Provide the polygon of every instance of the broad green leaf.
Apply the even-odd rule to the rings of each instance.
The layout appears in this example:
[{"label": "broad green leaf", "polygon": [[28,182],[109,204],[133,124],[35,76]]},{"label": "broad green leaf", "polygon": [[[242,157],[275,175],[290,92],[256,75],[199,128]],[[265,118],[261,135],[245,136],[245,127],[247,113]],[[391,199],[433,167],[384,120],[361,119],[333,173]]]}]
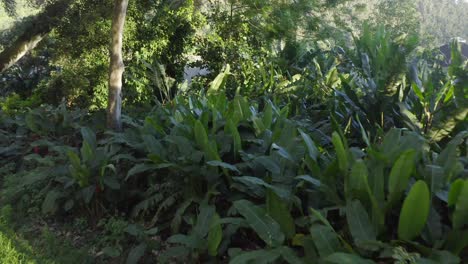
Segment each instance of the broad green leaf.
[{"label": "broad green leaf", "polygon": [[280,246],[279,250],[283,259],[287,262],[285,263],[294,264],[304,264],[304,261],[303,261],[298,257],[296,253],[292,248],[285,246],[281,247]]},{"label": "broad green leaf", "polygon": [[84,142],[88,142],[88,143],[92,149],[95,149],[97,146],[96,140],[96,136],[94,132],[90,128],[86,127],[82,127],[80,131]]},{"label": "broad green leaf", "polygon": [[457,256],[453,254],[448,251],[443,250],[435,250],[433,249],[430,256],[428,257],[431,262],[435,263],[453,264],[457,264],[461,263],[461,259]]},{"label": "broad green leaf", "polygon": [[208,88],[207,94],[213,94],[217,92],[224,87],[224,83],[225,84],[227,79],[230,74],[230,66],[228,63],[225,67],[223,72],[219,73],[215,79],[212,82],[209,89]]},{"label": "broad green leaf", "polygon": [[448,195],[448,202],[447,202],[449,207],[454,206],[458,200],[459,197],[465,183],[465,181],[461,179],[458,179],[452,183],[450,189],[450,191]]},{"label": "broad green leaf", "polygon": [[121,162],[119,161],[123,160],[127,160],[133,162],[135,162],[137,159],[133,156],[131,154],[125,153],[121,153],[123,154],[118,154],[112,157],[111,161]]},{"label": "broad green leaf", "polygon": [[115,176],[107,176],[109,177],[104,177],[103,182],[105,185],[111,189],[115,190],[119,190],[121,185]]},{"label": "broad green leaf", "polygon": [[294,220],[288,208],[288,204],[275,194],[272,190],[268,190],[266,194],[266,198],[267,212],[280,226],[283,233],[285,234],[286,238],[290,239],[296,234]]},{"label": "broad green leaf", "polygon": [[[239,118],[238,121],[247,120],[251,115],[248,105],[245,98],[241,96],[237,95],[234,99],[233,101],[234,109],[234,113],[233,118]],[[238,122],[233,122],[236,123]]]},{"label": "broad green leaf", "polygon": [[32,131],[37,133],[38,131],[39,133],[39,127],[36,123],[36,119],[34,115],[30,113],[26,114],[26,115],[24,120],[27,127]]},{"label": "broad green leaf", "polygon": [[454,230],[455,229],[460,229],[466,225],[468,224],[468,181],[465,180],[463,187],[459,193],[457,201],[455,205],[455,210],[453,213],[453,217],[452,222]]},{"label": "broad green leaf", "polygon": [[284,107],[280,110],[280,116],[284,118],[288,118],[289,114],[289,106],[291,105],[288,105]]},{"label": "broad green leaf", "polygon": [[82,189],[81,192],[81,193],[86,204],[89,204],[95,193],[96,186],[92,185]]},{"label": "broad green leaf", "polygon": [[330,255],[340,250],[340,244],[339,239],[337,235],[334,230],[327,226],[323,225],[314,225],[310,228],[310,232],[316,248],[319,254],[322,258]]},{"label": "broad green leaf", "polygon": [[402,102],[401,102],[397,105],[399,105],[401,115],[403,116],[403,120],[409,128],[410,127],[413,131],[417,131],[419,132],[424,129],[423,128],[424,126],[413,112],[409,110],[406,104]]},{"label": "broad green leaf", "polygon": [[170,263],[175,259],[184,259],[188,257],[191,251],[190,248],[183,246],[175,246],[173,247],[169,247],[167,248],[159,254],[158,259],[159,263]]},{"label": "broad green leaf", "polygon": [[458,173],[456,172],[463,170],[463,166],[459,163],[458,154],[458,147],[464,142],[466,137],[468,137],[468,131],[463,131],[455,136],[447,145],[437,158],[436,160],[436,164],[443,167],[444,171],[445,179],[446,182],[451,182],[452,177]]},{"label": "broad green leaf", "polygon": [[210,160],[214,160],[221,161],[221,160],[218,153],[216,141],[214,140],[210,140],[208,145],[207,146],[206,150],[205,148],[204,150],[206,157],[206,159]]},{"label": "broad green leaf", "polygon": [[157,159],[153,159],[157,162],[161,162],[164,158],[163,158],[165,154],[165,149],[163,146],[154,136],[150,135],[143,135],[142,138],[144,142],[144,146],[150,154],[147,156],[152,155],[152,156]]},{"label": "broad green leaf", "polygon": [[174,233],[178,233],[180,225],[182,221],[182,217],[185,212],[190,205],[192,204],[193,200],[194,199],[188,199],[181,204],[175,213],[173,217],[173,219],[171,223],[171,231]]},{"label": "broad green leaf", "polygon": [[272,157],[266,156],[262,156],[255,158],[254,162],[260,163],[263,167],[269,171],[274,174],[279,174],[281,170],[279,165]]},{"label": "broad green leaf", "polygon": [[251,118],[255,129],[255,134],[258,136],[262,134],[266,129],[264,124],[261,118],[255,116]]},{"label": "broad green leaf", "polygon": [[257,177],[247,176],[243,176],[239,177],[233,177],[233,180],[240,182],[249,187],[262,186],[276,193],[276,195],[277,195],[283,199],[290,199],[291,194],[290,191],[272,185],[267,183],[261,179]]},{"label": "broad green leaf", "polygon": [[359,115],[356,115],[357,120],[359,124],[360,128],[363,141],[364,141],[369,148],[371,145],[368,133],[365,129],[360,120]]},{"label": "broad green leaf", "polygon": [[346,150],[342,141],[341,138],[337,132],[333,132],[332,137],[332,142],[334,146],[335,149],[339,167],[342,172],[346,173],[348,169],[348,157],[346,151]]},{"label": "broad green leaf", "polygon": [[429,190],[427,185],[424,181],[420,180],[413,185],[404,202],[401,211],[399,220],[398,231],[398,238],[406,240],[411,240],[419,236],[425,225],[430,211],[430,195]]},{"label": "broad green leaf", "polygon": [[396,148],[398,148],[398,144],[400,143],[401,139],[401,133],[402,135],[401,129],[392,128],[386,135],[385,135],[381,144],[380,145],[380,152],[388,154],[393,153]]},{"label": "broad green leaf", "polygon": [[364,259],[357,255],[344,253],[338,252],[332,254],[325,258],[325,263],[346,264],[374,264],[376,263],[370,260]]},{"label": "broad green leaf", "polygon": [[144,234],[144,228],[142,226],[135,224],[130,224],[125,228],[125,232],[131,235],[132,236],[137,237],[142,234]]},{"label": "broad green leaf", "polygon": [[64,196],[63,195],[61,192],[54,190],[52,190],[48,192],[42,204],[42,213],[44,214],[55,213],[58,208],[57,200]]},{"label": "broad green leaf", "polygon": [[408,185],[410,177],[414,171],[415,165],[415,160],[416,152],[413,150],[408,150],[403,152],[396,161],[390,172],[388,183],[389,193],[389,202],[392,203],[396,201],[406,189]]},{"label": "broad green leaf", "polygon": [[293,162],[295,161],[293,157],[287,150],[280,146],[275,143],[272,144],[272,149],[277,151],[278,154],[282,157],[288,160]]},{"label": "broad green leaf", "polygon": [[222,240],[222,238],[223,234],[219,216],[216,212],[212,217],[211,226],[208,234],[207,241],[208,251],[211,256],[216,256],[218,252],[218,248]]},{"label": "broad green leaf", "polygon": [[210,229],[210,225],[212,221],[212,219],[216,212],[215,211],[215,207],[207,204],[204,201],[200,206],[200,212],[198,215],[196,224],[193,228],[193,233],[200,237],[201,238],[205,237],[208,233]]},{"label": "broad green leaf", "polygon": [[84,141],[82,146],[80,150],[83,161],[85,163],[94,159],[94,151],[90,145],[87,141]]},{"label": "broad green leaf", "polygon": [[346,207],[346,217],[350,232],[355,242],[359,245],[359,242],[376,240],[376,233],[374,229],[370,220],[367,212],[363,206],[357,199],[353,201],[348,203]]},{"label": "broad green leaf", "polygon": [[205,128],[199,119],[195,123],[194,127],[194,131],[195,137],[196,142],[201,149],[205,151],[206,150],[209,148],[209,143],[207,134]]},{"label": "broad green leaf", "polygon": [[411,86],[412,87],[415,94],[417,95],[421,102],[425,102],[425,98],[422,92],[419,88],[417,84],[413,82]]},{"label": "broad green leaf", "polygon": [[178,234],[170,237],[167,240],[168,243],[176,244],[180,244],[192,249],[201,249],[205,248],[206,250],[205,242],[203,239],[198,237],[194,235],[187,236],[187,235]]},{"label": "broad green leaf", "polygon": [[317,159],[320,155],[320,153],[315,144],[312,140],[309,135],[305,133],[300,129],[298,129],[306,145],[309,155],[309,157],[313,159],[315,161],[317,161]]},{"label": "broad green leaf", "polygon": [[273,109],[270,101],[266,103],[266,107],[264,110],[262,121],[263,124],[266,129],[271,129],[271,125],[273,120]]},{"label": "broad green leaf", "polygon": [[115,258],[120,256],[121,252],[118,248],[110,246],[103,248],[102,251],[104,254],[105,255],[112,258]]},{"label": "broad green leaf", "polygon": [[246,220],[248,224],[259,236],[263,240],[270,246],[278,246],[283,244],[285,238],[278,223],[267,214],[265,210],[257,206],[246,200],[239,200],[234,202],[234,206],[238,211]]},{"label": "broad green leaf", "polygon": [[223,162],[215,160],[211,161],[208,161],[207,164],[211,166],[219,167],[233,171],[240,173],[240,172],[236,167],[236,166]]},{"label": "broad green leaf", "polygon": [[135,264],[139,263],[139,261],[144,255],[147,247],[146,243],[143,242],[136,246],[131,249],[128,255],[126,262],[126,264]]},{"label": "broad green leaf", "polygon": [[238,130],[236,125],[231,121],[233,120],[228,120],[226,124],[226,128],[227,132],[231,135],[233,139],[233,143],[234,149],[233,148],[234,156],[237,157],[239,152],[240,151],[242,150],[242,144],[241,137]]},{"label": "broad green leaf", "polygon": [[[468,115],[468,107],[459,106],[461,107],[454,107],[450,114],[448,114],[439,119],[437,123],[433,126],[427,134],[431,141],[438,142],[448,136],[456,128],[458,124],[462,124],[462,122],[466,122]],[[465,91],[467,90],[465,87]]]},{"label": "broad green leaf", "polygon": [[329,228],[334,231],[334,230],[329,221],[318,211],[312,208],[310,208],[311,213],[321,222],[324,224]]},{"label": "broad green leaf", "polygon": [[309,175],[299,175],[301,176],[296,176],[295,179],[303,180],[304,181],[310,183],[316,187],[320,187],[322,185],[320,180],[317,179]]},{"label": "broad green leaf", "polygon": [[153,170],[157,169],[157,165],[151,164],[139,163],[141,164],[137,164],[129,170],[125,179],[126,182],[131,176],[144,172]]},{"label": "broad green leaf", "polygon": [[251,251],[240,253],[230,260],[229,264],[243,264],[250,263],[263,264],[267,264],[274,263],[281,255],[280,251],[276,250],[254,250],[256,251]]},{"label": "broad green leaf", "polygon": [[368,172],[367,167],[363,160],[359,159],[353,164],[349,178],[347,182],[348,186],[346,188],[348,192],[347,196],[351,198],[356,198],[361,200],[369,198],[370,192],[370,188],[368,182]]},{"label": "broad green leaf", "polygon": [[464,249],[468,248],[468,229],[464,229],[466,230],[452,230],[447,236],[445,249],[446,247],[451,252],[457,255],[459,255]]},{"label": "broad green leaf", "polygon": [[324,217],[322,215],[320,212],[312,208],[310,208],[310,210],[315,217],[321,222],[329,229],[334,233],[341,242],[347,251],[352,252],[353,252],[352,248],[346,240],[336,233],[336,232],[328,220]]},{"label": "broad green leaf", "polygon": [[72,151],[68,151],[67,153],[67,157],[68,156],[72,166],[76,169],[80,168],[81,166],[81,162],[79,157],[76,153]]},{"label": "broad green leaf", "polygon": [[152,236],[153,236],[159,233],[159,231],[160,231],[158,227],[154,227],[154,228],[149,229],[143,232],[147,235]]}]

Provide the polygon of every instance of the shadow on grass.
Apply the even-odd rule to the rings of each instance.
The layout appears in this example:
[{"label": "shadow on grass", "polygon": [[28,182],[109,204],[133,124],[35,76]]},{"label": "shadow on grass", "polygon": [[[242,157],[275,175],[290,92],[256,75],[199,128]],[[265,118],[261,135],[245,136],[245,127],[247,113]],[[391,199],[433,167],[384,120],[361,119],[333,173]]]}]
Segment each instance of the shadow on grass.
[{"label": "shadow on grass", "polygon": [[49,233],[44,233],[41,235],[36,237],[26,238],[16,233],[4,223],[0,223],[0,263],[5,264],[37,264],[62,264],[79,264],[94,263],[91,257],[87,255],[85,251],[75,249],[64,241],[59,240]]}]

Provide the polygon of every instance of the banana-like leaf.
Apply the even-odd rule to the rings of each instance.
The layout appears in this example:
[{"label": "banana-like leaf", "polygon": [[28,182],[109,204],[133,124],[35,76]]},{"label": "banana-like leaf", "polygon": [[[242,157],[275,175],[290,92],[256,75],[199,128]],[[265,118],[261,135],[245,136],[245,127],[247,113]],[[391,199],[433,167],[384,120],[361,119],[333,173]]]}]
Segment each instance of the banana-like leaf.
[{"label": "banana-like leaf", "polygon": [[258,186],[261,186],[273,191],[274,193],[283,199],[287,199],[286,200],[291,198],[291,192],[283,188],[278,187],[268,183],[261,179],[257,177],[247,176],[242,176],[240,177],[233,177],[233,180],[241,183],[249,187],[254,188]]},{"label": "banana-like leaf", "polygon": [[336,153],[340,170],[344,173],[346,173],[348,169],[348,156],[344,145],[339,134],[337,132],[333,132],[332,137],[332,142],[334,146]]},{"label": "banana-like leaf", "polygon": [[283,233],[285,234],[286,238],[291,239],[296,233],[294,220],[288,208],[288,204],[279,197],[276,193],[269,189],[266,194],[266,198],[267,212],[280,226]]},{"label": "banana-like leaf", "polygon": [[141,164],[137,164],[128,171],[125,180],[126,181],[133,176],[143,172],[149,171],[153,171],[158,169],[170,167],[175,165],[173,164],[168,163],[158,164],[153,164],[139,163]]},{"label": "banana-like leaf", "polygon": [[320,155],[320,153],[315,144],[308,134],[304,133],[301,129],[298,129],[307,147],[308,153],[309,153],[309,157],[313,159],[315,161],[317,161],[317,159]]},{"label": "banana-like leaf", "polygon": [[83,138],[83,141],[88,142],[88,143],[92,149],[95,149],[97,146],[96,140],[96,136],[94,132],[94,131],[87,127],[82,127],[80,131]]},{"label": "banana-like leaf", "polygon": [[240,173],[240,172],[236,167],[236,166],[223,162],[215,160],[211,161],[208,161],[207,164],[211,166],[218,167],[219,167],[230,170],[236,172]]},{"label": "banana-like leaf", "polygon": [[218,75],[212,82],[209,89],[208,88],[207,94],[213,94],[219,92],[224,86],[230,73],[230,66],[228,63],[224,69],[224,71],[219,74]]},{"label": "banana-like leaf", "polygon": [[468,182],[466,179],[465,182],[458,196],[455,207],[455,212],[454,210],[452,220],[453,228],[456,229],[460,229],[466,225],[468,224]]},{"label": "banana-like leaf", "polygon": [[207,149],[209,147],[209,143],[207,134],[205,128],[202,123],[202,122],[198,120],[195,122],[194,129],[195,139],[198,146],[203,150]]},{"label": "banana-like leaf", "polygon": [[391,170],[390,175],[388,180],[389,196],[388,200],[390,204],[398,200],[407,187],[409,182],[410,177],[414,171],[415,165],[415,160],[416,152],[413,150],[408,150],[403,152],[397,160]]},{"label": "banana-like leaf", "polygon": [[84,141],[82,146],[80,150],[83,161],[86,165],[86,163],[93,160],[94,158],[94,151],[91,146],[88,142],[89,141]]},{"label": "banana-like leaf", "polygon": [[63,193],[60,192],[55,190],[52,190],[48,192],[42,204],[42,213],[45,214],[51,213],[55,213],[58,208],[57,200],[63,197]]},{"label": "banana-like leaf", "polygon": [[241,264],[250,263],[265,264],[274,263],[277,259],[281,257],[281,253],[277,250],[254,250],[256,251],[252,251],[244,252],[236,256],[230,260],[229,264]]},{"label": "banana-like leaf", "polygon": [[266,108],[264,109],[263,114],[262,122],[265,128],[271,130],[271,126],[273,121],[273,110],[271,102],[267,102],[266,104]]},{"label": "banana-like leaf", "polygon": [[371,241],[376,240],[376,233],[370,220],[367,212],[363,206],[357,199],[348,203],[346,207],[346,217],[350,232],[357,245],[360,242]]},{"label": "banana-like leaf", "polygon": [[429,189],[427,185],[424,181],[420,180],[413,185],[404,202],[401,211],[399,220],[398,231],[398,238],[406,240],[411,240],[419,236],[425,225],[430,211],[430,196]]},{"label": "banana-like leaf", "polygon": [[223,234],[219,216],[216,212],[212,217],[211,226],[208,235],[207,239],[208,253],[212,256],[216,256],[218,253],[218,248],[222,240],[222,238]]},{"label": "banana-like leaf", "polygon": [[361,258],[360,256],[351,254],[337,252],[332,254],[325,258],[326,263],[345,264],[376,264],[373,261]]},{"label": "banana-like leaf", "polygon": [[257,116],[253,116],[252,119],[253,125],[255,129],[255,133],[258,137],[259,136],[266,130],[266,128],[261,118]]},{"label": "banana-like leaf", "polygon": [[436,116],[434,122],[435,124],[428,133],[428,137],[435,142],[439,142],[450,134],[458,125],[464,123],[466,126],[467,122],[468,112],[468,107],[458,106],[460,107],[454,107],[449,112],[442,116]]},{"label": "banana-like leaf", "polygon": [[369,200],[370,188],[368,182],[368,172],[367,167],[363,160],[357,160],[353,165],[349,176],[349,180],[347,181],[348,185],[346,189],[349,193],[346,195],[351,198],[356,198],[362,200],[362,201]]},{"label": "banana-like leaf", "polygon": [[132,248],[129,253],[126,262],[126,264],[135,264],[139,263],[139,260],[144,256],[147,246],[147,244],[145,243],[140,243],[139,245]]},{"label": "banana-like leaf", "polygon": [[232,136],[233,140],[233,152],[235,157],[236,157],[240,154],[238,154],[242,149],[242,141],[237,127],[232,120],[228,120],[225,127],[226,132],[230,134]]},{"label": "banana-like leaf", "polygon": [[340,250],[341,248],[338,236],[333,229],[328,226],[322,225],[315,225],[310,228],[310,232],[316,248],[319,254],[322,258],[326,257]]},{"label": "banana-like leaf", "polygon": [[279,174],[281,171],[281,169],[277,162],[271,157],[269,156],[262,156],[255,158],[254,162],[261,164],[264,168],[274,174]]},{"label": "banana-like leaf", "polygon": [[450,207],[454,206],[457,202],[461,192],[465,183],[465,181],[461,179],[458,179],[452,183],[450,189],[450,193],[449,191],[447,205]]},{"label": "banana-like leaf", "polygon": [[206,236],[210,230],[212,220],[216,212],[215,211],[215,207],[210,205],[206,204],[206,202],[202,202],[199,209],[200,209],[200,213],[198,215],[197,219],[196,224],[193,228],[193,234],[197,235],[198,237],[202,238]]},{"label": "banana-like leaf", "polygon": [[246,220],[248,224],[259,236],[267,245],[272,246],[278,246],[283,244],[285,237],[281,230],[280,226],[274,219],[269,216],[263,208],[257,206],[246,200],[239,200],[234,202],[234,206],[238,211]]}]

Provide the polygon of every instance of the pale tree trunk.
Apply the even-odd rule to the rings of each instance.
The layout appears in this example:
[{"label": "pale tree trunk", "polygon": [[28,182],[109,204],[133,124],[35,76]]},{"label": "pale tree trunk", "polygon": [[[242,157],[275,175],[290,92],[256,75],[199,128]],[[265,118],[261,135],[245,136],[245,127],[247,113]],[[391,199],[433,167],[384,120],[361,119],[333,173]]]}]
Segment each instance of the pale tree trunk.
[{"label": "pale tree trunk", "polygon": [[6,70],[17,62],[30,51],[35,48],[38,43],[56,26],[60,23],[70,5],[71,0],[60,0],[46,7],[44,11],[35,17],[33,21],[31,21],[25,29],[23,34],[21,35],[0,53],[0,73]]},{"label": "pale tree trunk", "polygon": [[121,118],[122,96],[122,77],[124,70],[124,65],[122,55],[123,32],[128,3],[128,0],[115,0],[114,7],[112,25],[111,29],[112,33],[112,40],[110,50],[109,85],[107,115],[107,127],[118,131],[122,129]]}]

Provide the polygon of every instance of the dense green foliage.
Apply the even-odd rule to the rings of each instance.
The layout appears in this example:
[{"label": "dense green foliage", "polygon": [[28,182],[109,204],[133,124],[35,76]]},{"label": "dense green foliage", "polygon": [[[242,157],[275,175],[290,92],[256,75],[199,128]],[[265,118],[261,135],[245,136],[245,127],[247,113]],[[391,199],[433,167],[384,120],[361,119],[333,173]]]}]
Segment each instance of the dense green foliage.
[{"label": "dense green foliage", "polygon": [[[236,1],[130,1],[124,39],[124,83],[123,132],[106,129],[104,108],[107,102],[108,47],[112,1],[74,1],[63,20],[36,49],[18,64],[1,75],[0,148],[0,261],[28,261],[32,263],[89,263],[340,263],[465,263],[468,259],[468,61],[463,57],[459,41],[451,42],[451,62],[447,67],[438,49],[431,49],[416,13],[421,7],[410,1],[375,2],[376,15],[352,18],[339,16],[341,11],[364,12],[358,1],[280,1],[276,0]],[[44,230],[31,244],[46,251],[43,257],[30,258],[34,249],[20,250],[21,236],[15,236],[12,227],[28,238]],[[184,81],[184,69],[189,66],[200,66],[209,70],[209,74]],[[48,254],[52,247],[64,250],[57,260]],[[62,246],[60,241],[71,241],[71,245]],[[436,35],[445,42],[448,37]]]}]

